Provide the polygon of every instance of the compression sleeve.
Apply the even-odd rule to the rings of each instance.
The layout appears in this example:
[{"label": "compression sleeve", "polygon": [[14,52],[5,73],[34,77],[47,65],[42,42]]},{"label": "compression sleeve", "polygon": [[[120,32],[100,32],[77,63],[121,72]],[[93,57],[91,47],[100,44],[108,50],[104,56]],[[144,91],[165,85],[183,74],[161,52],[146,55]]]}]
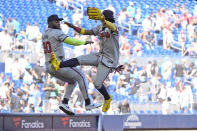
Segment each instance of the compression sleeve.
[{"label": "compression sleeve", "polygon": [[74,39],[75,38],[66,37],[64,40],[64,42],[70,45],[78,46],[81,45],[85,45],[86,42],[82,40]]},{"label": "compression sleeve", "polygon": [[104,20],[105,25],[111,30],[114,31],[116,31],[116,26],[112,23],[106,20]]}]

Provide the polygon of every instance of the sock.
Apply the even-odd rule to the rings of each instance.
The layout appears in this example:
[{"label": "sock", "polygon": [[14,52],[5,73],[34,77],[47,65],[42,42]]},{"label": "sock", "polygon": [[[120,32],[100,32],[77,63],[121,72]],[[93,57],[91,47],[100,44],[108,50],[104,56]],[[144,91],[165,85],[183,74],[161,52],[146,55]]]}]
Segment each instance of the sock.
[{"label": "sock", "polygon": [[64,98],[62,102],[62,103],[67,104],[68,104],[68,99],[66,98]]},{"label": "sock", "polygon": [[102,87],[99,89],[97,90],[104,96],[105,100],[111,99],[110,98],[110,97],[107,91],[105,86],[103,84]]},{"label": "sock", "polygon": [[74,67],[79,65],[79,63],[77,59],[78,58],[74,58],[61,62],[60,63],[60,68],[65,67]]},{"label": "sock", "polygon": [[90,99],[88,98],[86,99],[85,100],[85,105],[90,105]]}]

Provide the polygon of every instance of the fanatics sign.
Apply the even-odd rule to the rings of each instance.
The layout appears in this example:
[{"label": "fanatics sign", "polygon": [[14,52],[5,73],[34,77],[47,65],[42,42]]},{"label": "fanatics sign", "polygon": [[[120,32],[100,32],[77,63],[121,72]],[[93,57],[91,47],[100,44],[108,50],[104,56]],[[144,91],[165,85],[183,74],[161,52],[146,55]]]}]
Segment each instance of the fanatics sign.
[{"label": "fanatics sign", "polygon": [[98,128],[98,120],[99,116],[92,116],[94,115],[90,116],[91,115],[87,116],[82,115],[78,116],[54,116],[53,119],[53,128],[56,129],[76,129],[80,130],[78,129],[85,130],[97,130]]},{"label": "fanatics sign", "polygon": [[51,129],[52,127],[51,122],[52,124],[52,117],[46,116],[40,116],[42,117],[36,116],[30,116],[24,115],[26,116],[8,116],[4,117],[4,129],[6,130],[25,129]]}]

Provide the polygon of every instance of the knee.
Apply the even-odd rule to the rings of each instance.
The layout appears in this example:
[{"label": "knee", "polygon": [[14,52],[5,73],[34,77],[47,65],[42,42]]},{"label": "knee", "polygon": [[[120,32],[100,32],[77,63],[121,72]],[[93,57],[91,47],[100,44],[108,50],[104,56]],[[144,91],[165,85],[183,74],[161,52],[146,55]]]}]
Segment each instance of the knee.
[{"label": "knee", "polygon": [[99,81],[94,81],[93,83],[96,89],[100,89],[102,85],[102,83],[97,82]]},{"label": "knee", "polygon": [[77,85],[77,81],[71,81],[73,82],[68,82],[68,85],[73,85],[75,87]]}]

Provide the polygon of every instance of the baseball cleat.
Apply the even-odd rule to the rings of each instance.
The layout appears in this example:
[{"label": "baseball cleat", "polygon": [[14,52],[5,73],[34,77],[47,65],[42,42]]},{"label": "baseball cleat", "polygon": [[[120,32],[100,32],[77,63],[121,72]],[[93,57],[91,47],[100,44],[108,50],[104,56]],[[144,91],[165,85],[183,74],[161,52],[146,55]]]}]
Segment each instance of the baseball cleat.
[{"label": "baseball cleat", "polygon": [[64,104],[62,103],[59,107],[60,111],[61,110],[68,115],[72,116],[76,114],[69,108],[68,104]]},{"label": "baseball cleat", "polygon": [[102,106],[102,104],[99,104],[93,103],[85,106],[86,110],[89,110],[97,108]]},{"label": "baseball cleat", "polygon": [[60,60],[59,62],[54,52],[52,52],[50,56],[50,60],[52,65],[53,70],[57,71],[60,67]]},{"label": "baseball cleat", "polygon": [[111,97],[107,100],[106,99],[103,105],[102,110],[103,112],[107,112],[110,107],[110,104],[112,100],[112,95],[108,95]]}]

